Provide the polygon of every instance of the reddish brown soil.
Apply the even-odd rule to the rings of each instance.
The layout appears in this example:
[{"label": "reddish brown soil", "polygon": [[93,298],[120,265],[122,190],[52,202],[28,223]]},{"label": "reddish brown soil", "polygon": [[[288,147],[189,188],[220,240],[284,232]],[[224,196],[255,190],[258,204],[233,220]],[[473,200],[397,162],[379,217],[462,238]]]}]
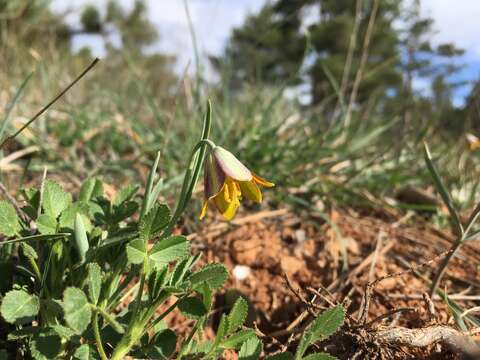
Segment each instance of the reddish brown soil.
[{"label": "reddish brown soil", "polygon": [[[267,342],[266,350],[269,354],[276,351],[289,339],[293,349],[297,337],[293,334],[311,320],[309,315],[295,327],[290,326],[307,307],[307,303],[314,295],[314,290],[319,290],[327,300],[317,298],[318,307],[329,307],[327,302],[348,304],[348,325],[323,346],[345,360],[351,358],[364,347],[366,352],[357,354],[358,358],[439,359],[458,358],[445,346],[439,345],[418,349],[406,347],[389,349],[385,352],[370,344],[365,344],[351,336],[348,326],[354,327],[359,316],[366,284],[385,275],[405,271],[404,275],[391,277],[379,283],[373,290],[367,321],[399,308],[411,308],[373,324],[372,329],[388,326],[423,327],[435,324],[446,324],[456,326],[451,314],[441,300],[434,299],[436,318],[430,319],[422,293],[428,292],[429,286],[420,276],[431,279],[441,253],[447,250],[454,239],[451,234],[432,228],[426,219],[419,217],[403,217],[395,211],[372,211],[362,214],[351,209],[329,211],[333,227],[320,218],[296,216],[292,211],[284,209],[242,216],[230,224],[211,221],[201,232],[189,236],[194,244],[206,252],[205,260],[223,262],[230,270],[231,278],[222,295],[217,298],[217,308],[221,311],[231,305],[232,299],[239,293],[246,297],[252,304],[251,324],[255,323]],[[478,267],[480,257],[479,246],[473,242],[465,245],[451,264],[441,285],[451,296],[470,296],[479,294]],[[479,305],[480,297],[474,300],[456,300],[463,310]],[[417,269],[417,275],[409,269],[433,259],[430,263]],[[287,286],[285,277],[289,278],[297,295]],[[237,277],[240,270],[249,273],[244,279]],[[320,289],[327,288],[329,293]]]}]

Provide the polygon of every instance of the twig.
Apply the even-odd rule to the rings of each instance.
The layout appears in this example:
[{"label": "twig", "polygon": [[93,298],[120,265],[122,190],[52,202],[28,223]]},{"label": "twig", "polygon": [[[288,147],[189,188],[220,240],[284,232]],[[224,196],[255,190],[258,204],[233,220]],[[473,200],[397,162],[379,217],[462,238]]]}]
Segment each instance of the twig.
[{"label": "twig", "polygon": [[361,327],[370,327],[373,323],[378,322],[385,319],[390,318],[394,315],[399,313],[408,312],[414,312],[417,310],[414,308],[408,307],[406,308],[400,308],[394,309],[388,312],[377,317]]},{"label": "twig", "polygon": [[370,304],[371,294],[372,289],[381,282],[387,279],[395,277],[399,277],[409,273],[414,273],[421,268],[429,265],[436,261],[440,258],[451,252],[451,250],[440,254],[429,260],[416,266],[410,266],[410,268],[406,270],[394,273],[388,274],[379,278],[374,281],[369,283],[365,286],[364,297],[364,305],[361,312],[361,316],[359,318],[359,322],[365,324],[367,317]]},{"label": "twig", "polygon": [[[410,294],[408,295],[404,294],[393,293],[385,295],[393,299],[410,300],[422,300],[424,295],[420,294]],[[468,301],[480,301],[480,295],[467,295],[451,294],[453,295],[449,295],[449,299],[453,300]],[[433,301],[444,301],[444,299],[443,299],[436,294],[430,299]]]},{"label": "twig", "polygon": [[392,346],[401,346],[426,347],[438,343],[444,343],[456,350],[471,356],[472,359],[478,359],[480,355],[480,348],[472,338],[450,327],[438,325],[430,327],[417,329],[410,329],[402,327],[398,327],[390,329],[381,330],[374,333],[373,338],[380,344]]},{"label": "twig", "polygon": [[46,105],[42,108],[26,123],[12,135],[5,138],[0,145],[0,150],[4,147],[7,142],[11,141],[26,128],[36,120],[40,116],[66,93],[80,80],[98,63],[99,59],[95,58],[92,62],[80,75],[55,97]]},{"label": "twig", "polygon": [[422,295],[424,302],[425,302],[429,318],[429,321],[432,322],[433,320],[437,320],[436,312],[435,311],[435,307],[433,303],[433,302],[428,294],[429,293],[424,292]]}]

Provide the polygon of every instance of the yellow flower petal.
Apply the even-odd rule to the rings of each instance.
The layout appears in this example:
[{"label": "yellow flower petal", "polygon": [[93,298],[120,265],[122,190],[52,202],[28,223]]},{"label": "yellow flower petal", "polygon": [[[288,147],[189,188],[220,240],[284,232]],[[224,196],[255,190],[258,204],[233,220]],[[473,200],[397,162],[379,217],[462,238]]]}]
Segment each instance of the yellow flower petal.
[{"label": "yellow flower petal", "polygon": [[250,180],[252,181],[245,182],[241,182],[239,183],[241,190],[242,194],[252,201],[260,203],[262,200],[262,195],[260,190],[258,186],[254,180]]},{"label": "yellow flower petal", "polygon": [[225,211],[222,212],[222,214],[225,220],[232,220],[235,215],[237,210],[240,205],[240,200],[239,202],[238,198],[234,198],[232,202],[231,201]]},{"label": "yellow flower petal", "polygon": [[253,178],[253,179],[256,183],[261,185],[265,187],[274,187],[275,185],[275,184],[264,179],[253,173],[252,172]]}]

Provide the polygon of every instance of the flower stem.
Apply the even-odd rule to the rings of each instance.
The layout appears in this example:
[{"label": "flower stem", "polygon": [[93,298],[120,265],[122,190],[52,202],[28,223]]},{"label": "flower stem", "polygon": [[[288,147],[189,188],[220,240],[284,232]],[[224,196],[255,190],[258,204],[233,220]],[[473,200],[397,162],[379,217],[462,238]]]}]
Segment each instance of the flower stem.
[{"label": "flower stem", "polygon": [[108,357],[107,357],[104,349],[99,330],[98,321],[98,313],[99,312],[95,311],[93,317],[93,324],[92,322],[95,339],[97,349],[100,356],[101,360],[108,360]]}]

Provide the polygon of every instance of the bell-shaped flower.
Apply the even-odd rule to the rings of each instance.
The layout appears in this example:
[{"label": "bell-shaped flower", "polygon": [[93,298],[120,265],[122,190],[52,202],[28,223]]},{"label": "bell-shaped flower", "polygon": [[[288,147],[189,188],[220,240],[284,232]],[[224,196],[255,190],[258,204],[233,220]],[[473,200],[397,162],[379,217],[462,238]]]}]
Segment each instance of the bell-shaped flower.
[{"label": "bell-shaped flower", "polygon": [[236,158],[233,154],[219,146],[215,146],[210,152],[205,159],[204,181],[204,187],[205,201],[201,210],[200,219],[204,218],[209,203],[213,203],[222,214],[225,219],[229,220],[233,218],[239,206],[242,195],[255,202],[261,203],[262,199],[262,195],[258,185],[273,188],[274,184],[258,176],[252,172]]}]

